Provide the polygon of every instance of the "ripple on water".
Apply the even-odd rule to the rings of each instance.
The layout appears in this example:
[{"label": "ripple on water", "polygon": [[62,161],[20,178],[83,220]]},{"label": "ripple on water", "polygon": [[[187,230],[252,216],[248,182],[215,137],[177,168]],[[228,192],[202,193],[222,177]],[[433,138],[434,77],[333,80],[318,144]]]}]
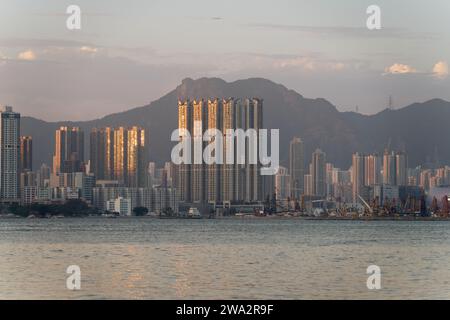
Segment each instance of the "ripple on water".
[{"label": "ripple on water", "polygon": [[[395,298],[401,299],[430,298],[450,299],[450,226],[449,222],[403,222],[375,221],[363,223],[332,221],[276,220],[256,220],[248,221],[228,219],[195,221],[147,219],[66,219],[44,220],[0,220],[0,298],[12,298],[113,299],[117,298],[134,299],[150,298],[170,299],[174,298],[275,299],[341,299],[360,298],[364,299]],[[75,293],[69,292],[65,287],[67,265],[79,264],[82,272],[82,291]],[[370,263],[381,266],[383,290],[375,292],[366,289],[366,269]]]}]

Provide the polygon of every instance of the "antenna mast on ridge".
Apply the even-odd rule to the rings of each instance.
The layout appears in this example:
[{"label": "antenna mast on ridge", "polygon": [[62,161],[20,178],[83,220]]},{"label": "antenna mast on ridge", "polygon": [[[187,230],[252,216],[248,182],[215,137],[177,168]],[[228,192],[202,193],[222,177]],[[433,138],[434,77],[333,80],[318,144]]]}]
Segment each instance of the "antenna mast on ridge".
[{"label": "antenna mast on ridge", "polygon": [[393,104],[393,100],[392,95],[389,96],[388,105],[388,109],[390,110],[394,110]]}]

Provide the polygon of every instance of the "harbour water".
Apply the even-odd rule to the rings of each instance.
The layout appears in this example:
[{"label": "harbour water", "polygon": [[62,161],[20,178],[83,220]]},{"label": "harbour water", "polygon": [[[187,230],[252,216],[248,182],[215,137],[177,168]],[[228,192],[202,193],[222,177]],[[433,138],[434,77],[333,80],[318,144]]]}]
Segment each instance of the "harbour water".
[{"label": "harbour water", "polygon": [[[263,218],[200,220],[142,218],[0,219],[0,299],[401,299],[450,299],[450,221],[313,221],[298,219],[267,219]],[[81,290],[72,291],[66,288],[66,267],[77,264],[81,270]],[[367,277],[366,271],[369,264],[381,267],[381,290],[369,290],[366,285]]]}]

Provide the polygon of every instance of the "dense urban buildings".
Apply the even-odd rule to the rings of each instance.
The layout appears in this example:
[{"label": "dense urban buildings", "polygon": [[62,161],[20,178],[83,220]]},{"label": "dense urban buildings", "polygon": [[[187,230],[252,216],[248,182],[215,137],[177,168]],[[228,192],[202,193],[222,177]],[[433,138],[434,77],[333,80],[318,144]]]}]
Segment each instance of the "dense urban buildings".
[{"label": "dense urban buildings", "polygon": [[128,216],[135,207],[143,207],[155,214],[178,213],[178,202],[176,190],[173,186],[175,170],[173,164],[167,162],[162,169],[157,168],[155,163],[148,162],[148,145],[147,132],[142,128],[135,126],[128,128],[123,127],[115,128],[94,128],[91,132],[90,138],[91,160],[91,171],[97,178],[96,184],[92,190],[93,206],[101,210],[115,211]]},{"label": "dense urban buildings", "polygon": [[[355,152],[352,156],[350,168],[338,168],[328,161],[325,152],[317,148],[310,156],[311,161],[306,171],[304,165],[305,157],[304,140],[294,136],[289,143],[289,153],[284,160],[286,166],[280,165],[274,175],[262,176],[260,162],[250,163],[251,151],[260,148],[258,141],[247,136],[241,141],[233,141],[235,130],[258,130],[263,128],[262,99],[210,98],[178,101],[178,124],[180,140],[189,142],[200,147],[200,156],[192,147],[189,156],[195,162],[178,164],[167,162],[162,165],[149,161],[148,131],[138,126],[94,128],[90,131],[89,160],[84,157],[84,132],[78,127],[60,127],[55,134],[55,152],[53,158],[53,168],[43,164],[33,172],[33,137],[20,135],[20,115],[8,107],[2,108],[0,127],[1,134],[0,155],[0,198],[3,203],[19,203],[23,205],[63,203],[72,200],[82,201],[101,212],[115,211],[124,215],[132,214],[135,208],[143,208],[152,214],[171,215],[186,214],[189,208],[196,207],[204,214],[232,214],[233,210],[254,212],[262,208],[271,212],[319,212],[324,208],[330,208],[373,212],[377,210],[390,213],[401,212],[426,212],[427,208],[433,212],[449,212],[448,196],[450,192],[450,167],[431,162],[414,168],[408,168],[408,157],[406,152],[386,149],[383,154]],[[202,151],[215,143],[215,139],[222,139],[223,147],[216,150],[212,156],[219,156],[220,152],[224,160],[230,158],[231,162],[208,164],[204,162]],[[243,144],[245,151],[240,159],[237,150],[239,143]],[[219,130],[220,136],[207,135],[212,130]]]},{"label": "dense urban buildings", "polygon": [[171,187],[157,185],[153,187],[139,188],[135,188],[125,187],[113,182],[99,181],[93,189],[93,205],[100,210],[108,210],[108,201],[113,201],[113,202],[119,198],[128,199],[130,200],[131,209],[138,207],[145,207],[151,212],[162,214],[169,212],[178,213],[179,211],[177,194],[175,189]]},{"label": "dense urban buildings", "polygon": [[129,187],[144,187],[146,184],[146,170],[148,163],[148,153],[145,130],[139,127],[136,126],[129,128],[120,127],[115,129],[110,127],[102,128],[95,128],[91,131],[90,138],[90,169],[99,180],[117,180],[122,184]]},{"label": "dense urban buildings", "polygon": [[[260,173],[261,167],[259,163],[249,163],[249,150],[257,145],[249,139],[245,139],[245,163],[238,163],[237,147],[234,143],[233,155],[227,153],[230,149],[227,144],[229,140],[227,136],[230,130],[240,129],[245,130],[251,129],[258,130],[263,128],[262,100],[257,98],[240,100],[232,98],[226,99],[215,98],[206,100],[202,99],[178,101],[178,126],[180,130],[180,140],[190,139],[192,145],[197,144],[203,146],[213,142],[213,138],[204,142],[202,138],[207,130],[215,129],[220,130],[223,135],[223,158],[232,157],[232,164],[227,162],[223,164],[215,163],[211,164],[197,163],[188,164],[184,163],[179,165],[178,189],[181,201],[188,203],[209,204],[219,204],[228,205],[236,203],[249,203],[262,201],[264,197],[263,179]],[[194,148],[192,148],[190,158],[195,159]]]},{"label": "dense urban buildings", "polygon": [[173,186],[176,172],[173,164],[167,162],[161,170],[153,164],[147,162],[148,145],[145,130],[135,126],[130,128],[93,128],[90,137],[90,159],[85,165],[79,148],[84,145],[84,136],[78,128],[62,127],[56,131],[55,149],[60,156],[55,156],[55,166],[53,171],[44,163],[37,172],[22,170],[20,177],[21,191],[21,202],[25,205],[36,203],[64,203],[71,200],[80,200],[101,211],[111,211],[128,216],[137,207],[144,207],[150,212],[161,214],[178,214],[178,202],[176,190]]}]

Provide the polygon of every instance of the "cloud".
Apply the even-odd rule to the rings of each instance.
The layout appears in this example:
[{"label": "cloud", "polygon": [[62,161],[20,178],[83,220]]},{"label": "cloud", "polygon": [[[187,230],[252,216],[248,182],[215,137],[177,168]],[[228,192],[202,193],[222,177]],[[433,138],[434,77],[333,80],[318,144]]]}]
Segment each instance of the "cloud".
[{"label": "cloud", "polygon": [[[123,57],[111,57],[104,53],[101,48],[97,54],[81,54],[80,47],[45,54],[42,50],[35,51],[39,58],[32,63],[23,63],[23,60],[13,59],[5,60],[5,64],[0,66],[0,101],[7,101],[24,115],[29,115],[48,120],[59,120],[63,119],[78,120],[94,119],[110,113],[119,112],[132,107],[144,105],[153,100],[159,99],[162,95],[174,89],[181,79],[190,76],[197,78],[205,75],[211,66],[176,64],[145,64]],[[40,81],[43,74],[47,75],[46,81]]]},{"label": "cloud", "polygon": [[2,66],[6,64],[6,60],[9,59],[1,53],[3,52],[0,52],[0,66]]},{"label": "cloud", "polygon": [[295,25],[276,24],[266,23],[260,23],[254,24],[245,24],[249,27],[262,28],[283,31],[302,32],[300,33],[323,36],[341,36],[362,38],[372,37],[383,38],[400,39],[423,40],[430,40],[439,38],[440,36],[434,33],[416,32],[400,28],[383,28],[374,32],[365,27],[339,26],[317,26]]},{"label": "cloud", "polygon": [[89,53],[91,54],[96,53],[98,52],[98,48],[89,46],[82,46],[80,49],[81,52],[84,53]]},{"label": "cloud", "polygon": [[398,63],[396,63],[387,68],[386,66],[385,70],[385,74],[402,74],[417,73],[417,70],[411,66],[409,65]]},{"label": "cloud", "polygon": [[31,61],[36,59],[36,55],[32,50],[28,50],[26,51],[20,52],[17,57],[20,61],[21,60]]},{"label": "cloud", "polygon": [[448,77],[449,73],[449,68],[447,62],[442,61],[438,61],[434,66],[432,72],[433,72],[433,76],[440,79],[444,79],[444,78]]},{"label": "cloud", "polygon": [[344,63],[340,62],[339,62],[332,64],[331,67],[333,70],[337,70],[338,71],[342,70],[346,67]]},{"label": "cloud", "polygon": [[277,69],[292,68],[300,68],[304,70],[311,71],[315,71],[319,70],[323,71],[328,70],[335,71],[339,71],[343,70],[346,66],[343,62],[331,61],[322,60],[306,56],[301,56],[297,57],[294,57],[274,59],[272,66]]},{"label": "cloud", "polygon": [[91,44],[83,42],[70,40],[54,39],[45,39],[23,38],[0,38],[0,47],[15,48],[40,48],[45,47],[43,48],[54,47],[75,47],[88,46],[92,46]]}]

